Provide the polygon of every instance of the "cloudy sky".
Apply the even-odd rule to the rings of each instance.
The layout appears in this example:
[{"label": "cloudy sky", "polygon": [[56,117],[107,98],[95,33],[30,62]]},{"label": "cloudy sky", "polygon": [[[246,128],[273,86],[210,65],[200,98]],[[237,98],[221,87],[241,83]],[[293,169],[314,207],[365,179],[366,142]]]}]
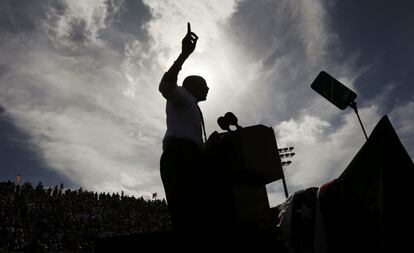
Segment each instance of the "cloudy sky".
[{"label": "cloudy sky", "polygon": [[[192,29],[200,38],[195,52],[185,64],[179,76],[179,84],[189,73],[205,76],[210,88],[208,100],[200,105],[203,110],[208,134],[219,129],[215,120],[228,111],[235,112],[242,126],[261,124],[274,127],[279,147],[295,146],[296,154],[292,164],[284,169],[289,191],[293,192],[313,186],[318,186],[338,176],[362,146],[365,137],[351,108],[341,111],[313,91],[309,86],[320,71],[325,70],[356,92],[360,115],[368,134],[383,115],[387,114],[410,155],[414,157],[414,87],[411,83],[414,78],[414,1],[400,1],[247,0],[171,1],[139,0],[1,0],[0,6],[0,181],[13,180],[18,173],[25,180],[52,186],[62,182],[68,187],[108,192],[121,192],[147,197],[154,192],[164,196],[159,170],[162,137],[165,131],[165,101],[158,91],[159,80],[180,52],[181,40],[186,31],[186,23],[191,21]],[[271,206],[284,201],[281,181],[267,185]]]}]

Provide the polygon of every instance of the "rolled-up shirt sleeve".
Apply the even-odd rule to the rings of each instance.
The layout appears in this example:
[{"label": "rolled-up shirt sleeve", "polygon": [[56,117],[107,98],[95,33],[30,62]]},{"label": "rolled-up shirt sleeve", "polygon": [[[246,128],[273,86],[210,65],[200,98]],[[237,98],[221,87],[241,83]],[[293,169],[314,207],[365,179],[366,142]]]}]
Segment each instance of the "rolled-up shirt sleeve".
[{"label": "rolled-up shirt sleeve", "polygon": [[167,99],[168,99],[170,94],[176,89],[177,85],[176,80],[169,80],[168,76],[168,72],[166,72],[163,76],[159,85],[159,90],[163,96]]},{"label": "rolled-up shirt sleeve", "polygon": [[169,79],[165,77],[168,75],[168,72],[164,74],[163,78],[162,78],[159,86],[159,90],[165,99],[175,104],[186,104],[190,103],[192,99],[188,92],[189,91],[183,91],[186,89],[182,87],[179,87],[175,81],[167,80]]}]

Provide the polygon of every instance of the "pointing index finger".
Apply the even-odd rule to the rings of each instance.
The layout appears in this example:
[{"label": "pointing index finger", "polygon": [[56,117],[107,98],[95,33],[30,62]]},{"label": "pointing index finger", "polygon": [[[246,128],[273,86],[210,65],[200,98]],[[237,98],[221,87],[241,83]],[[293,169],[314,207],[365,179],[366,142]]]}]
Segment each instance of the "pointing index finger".
[{"label": "pointing index finger", "polygon": [[187,33],[191,33],[191,26],[189,21],[187,24]]}]

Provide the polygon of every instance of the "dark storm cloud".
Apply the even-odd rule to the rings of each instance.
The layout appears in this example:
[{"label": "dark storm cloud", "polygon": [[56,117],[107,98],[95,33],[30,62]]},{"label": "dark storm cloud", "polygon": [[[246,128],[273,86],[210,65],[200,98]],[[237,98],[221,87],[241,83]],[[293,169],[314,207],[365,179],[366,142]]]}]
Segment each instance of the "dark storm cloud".
[{"label": "dark storm cloud", "polygon": [[297,34],[297,26],[300,20],[296,19],[297,12],[285,1],[266,1],[261,0],[257,1],[242,1],[238,6],[237,11],[230,21],[230,25],[233,32],[238,38],[238,40],[243,41],[243,46],[247,49],[246,53],[257,59],[263,59],[266,66],[271,66],[277,58],[281,57],[289,52],[303,50],[303,42],[298,39]]},{"label": "dark storm cloud", "polygon": [[[89,42],[91,34],[85,19],[70,19],[65,36],[67,40],[76,44],[76,48],[69,48],[56,43],[57,30],[52,29],[60,26],[59,22],[65,17],[65,13],[69,8],[68,2],[61,0],[54,1],[50,0],[45,1],[37,0],[20,0],[18,1],[1,1],[0,6],[0,33],[8,33],[20,37],[20,41],[28,46],[33,46],[36,42],[49,44],[49,49],[54,49],[56,53],[67,55],[74,55],[88,53],[81,45]],[[105,26],[99,28],[97,36],[115,50],[121,52],[125,49],[125,42],[136,38],[146,45],[148,39],[148,35],[145,28],[145,24],[151,17],[150,13],[147,7],[142,1],[126,0],[109,0],[105,2],[106,12],[104,22]],[[28,42],[29,39],[36,41]],[[95,16],[92,19],[100,18]],[[49,26],[45,28],[45,24]]]},{"label": "dark storm cloud", "polygon": [[[66,1],[62,0],[52,1],[54,0],[23,0],[15,1],[11,0],[9,1],[1,1],[0,6],[0,34],[2,34],[2,39],[0,39],[0,43],[4,43],[7,45],[14,43],[16,48],[21,46],[21,49],[11,51],[10,53],[16,54],[16,58],[25,53],[25,50],[35,50],[40,44],[44,48],[48,48],[48,50],[65,55],[74,54],[68,50],[61,50],[65,48],[57,48],[51,39],[54,36],[53,31],[48,31],[44,29],[44,24],[48,23],[52,26],[56,27],[58,21],[64,14],[67,9]],[[81,20],[71,23],[71,29],[70,36],[72,41],[85,41],[85,23]],[[4,44],[2,47],[5,48]]]},{"label": "dark storm cloud", "polygon": [[10,68],[9,65],[8,65],[4,63],[5,64],[0,64],[0,77],[7,73],[8,72]]},{"label": "dark storm cloud", "polygon": [[320,71],[327,68],[334,70],[342,75],[348,74],[345,68],[339,64],[326,60],[331,50],[337,45],[335,39],[326,23],[325,9],[318,2],[270,1],[243,1],[239,6],[236,12],[230,21],[230,27],[237,41],[243,41],[242,46],[246,53],[261,64],[262,72],[258,73],[256,84],[251,94],[244,94],[246,100],[255,101],[256,110],[262,112],[263,116],[260,120],[269,123],[288,119],[304,108],[309,107],[315,95],[310,88],[310,84]]},{"label": "dark storm cloud", "polygon": [[138,39],[142,42],[146,43],[149,39],[148,34],[145,28],[145,24],[150,20],[151,16],[147,6],[141,1],[129,0],[125,0],[123,1],[107,1],[107,7],[108,13],[105,22],[111,25],[109,25],[100,31],[100,37],[107,42],[113,47],[119,50],[124,50],[125,41],[131,39],[131,37]]},{"label": "dark storm cloud", "polygon": [[336,1],[335,4],[329,5],[328,12],[332,17],[330,24],[337,34],[341,44],[342,50],[341,55],[335,55],[337,62],[353,54],[358,55],[355,64],[357,68],[362,68],[366,66],[370,66],[367,71],[360,76],[355,82],[355,86],[359,89],[360,95],[368,100],[380,95],[384,90],[387,85],[394,86],[388,97],[381,105],[381,111],[386,112],[390,110],[397,102],[403,104],[412,99],[413,90],[412,85],[412,80],[414,80],[414,30],[411,28],[414,23],[414,17],[412,13],[414,9],[414,2],[410,1],[383,1],[370,0],[368,1]]},{"label": "dark storm cloud", "polygon": [[48,17],[49,8],[53,8],[58,14],[62,14],[65,8],[63,1],[59,0],[54,1],[52,0],[20,0],[16,1],[10,0],[0,1],[0,32],[9,32],[15,34],[23,33],[27,32],[31,32],[39,28],[39,21]]}]

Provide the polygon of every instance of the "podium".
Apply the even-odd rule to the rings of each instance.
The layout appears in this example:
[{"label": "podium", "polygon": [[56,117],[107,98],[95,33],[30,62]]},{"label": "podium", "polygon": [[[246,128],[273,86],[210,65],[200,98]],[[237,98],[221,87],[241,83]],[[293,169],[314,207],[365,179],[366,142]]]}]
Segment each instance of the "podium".
[{"label": "podium", "polygon": [[214,133],[209,137],[205,163],[203,170],[203,177],[196,179],[201,189],[197,189],[204,205],[195,215],[202,221],[195,231],[170,231],[147,233],[96,239],[96,252],[128,249],[142,243],[153,246],[153,249],[192,249],[193,243],[213,250],[227,248],[237,251],[252,247],[260,251],[271,248],[279,252],[287,252],[285,246],[279,239],[279,231],[276,225],[277,210],[270,208],[266,188],[267,184],[283,178],[283,172],[273,128],[260,125],[256,125],[224,133]]},{"label": "podium", "polygon": [[219,226],[223,226],[227,228],[248,231],[264,231],[276,228],[276,217],[273,216],[269,204],[266,188],[266,184],[284,178],[281,162],[277,150],[278,150],[273,128],[262,125],[256,125],[247,127],[224,133],[214,133],[209,137],[207,153],[209,161],[207,167],[212,168],[210,178],[214,185],[222,197],[218,200],[214,199],[209,203],[213,208],[216,206],[223,207],[220,212],[211,212],[216,214],[215,220],[220,222]]}]

